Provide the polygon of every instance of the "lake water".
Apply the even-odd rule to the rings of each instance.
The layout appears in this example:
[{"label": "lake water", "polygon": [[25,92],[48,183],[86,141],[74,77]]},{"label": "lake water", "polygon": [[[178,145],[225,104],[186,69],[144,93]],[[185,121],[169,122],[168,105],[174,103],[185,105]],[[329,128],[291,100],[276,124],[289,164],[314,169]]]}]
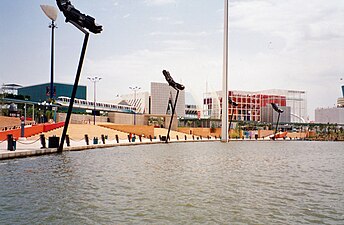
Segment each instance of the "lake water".
[{"label": "lake water", "polygon": [[240,142],[222,143],[182,143],[109,148],[78,152],[67,152],[60,154],[4,161],[0,161],[0,224],[344,224],[344,142],[312,142],[274,141],[258,142],[252,141]]}]

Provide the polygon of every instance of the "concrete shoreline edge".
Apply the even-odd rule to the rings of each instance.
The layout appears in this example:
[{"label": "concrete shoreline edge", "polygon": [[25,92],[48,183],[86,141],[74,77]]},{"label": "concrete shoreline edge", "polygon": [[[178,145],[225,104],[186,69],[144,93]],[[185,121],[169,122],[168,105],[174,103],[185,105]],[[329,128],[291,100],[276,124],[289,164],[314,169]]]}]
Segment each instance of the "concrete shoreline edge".
[{"label": "concrete shoreline edge", "polygon": [[[41,149],[20,150],[10,151],[6,151],[0,152],[0,161],[21,158],[31,157],[58,153],[57,148],[39,148]],[[135,146],[157,144],[166,145],[166,142],[158,141],[153,141],[151,142],[147,141],[145,142],[129,142],[121,143],[103,144],[85,145],[68,147],[64,147],[63,152],[78,151],[84,151],[96,149],[107,148],[119,147],[130,146]],[[221,139],[205,139],[201,140],[170,140],[167,144],[190,143],[221,142]],[[321,141],[323,140],[302,139],[288,140],[284,140],[276,140],[272,142],[299,141],[310,141],[312,142],[317,141]],[[228,142],[255,141],[273,141],[268,139],[260,139],[256,140],[254,139],[250,140],[232,139]]]},{"label": "concrete shoreline edge", "polygon": [[[0,160],[4,160],[29,157],[38,156],[51,154],[58,153],[57,148],[40,148],[42,149],[21,150],[11,151],[1,152],[0,155]],[[134,142],[124,143],[106,144],[92,145],[78,146],[68,147],[64,147],[63,152],[74,151],[83,151],[104,148],[120,147],[125,146],[138,146],[142,145],[159,144],[166,144],[166,143],[159,141],[155,141],[157,142]],[[220,142],[220,140],[199,140],[175,141],[171,140],[168,144],[180,143],[205,142]]]}]

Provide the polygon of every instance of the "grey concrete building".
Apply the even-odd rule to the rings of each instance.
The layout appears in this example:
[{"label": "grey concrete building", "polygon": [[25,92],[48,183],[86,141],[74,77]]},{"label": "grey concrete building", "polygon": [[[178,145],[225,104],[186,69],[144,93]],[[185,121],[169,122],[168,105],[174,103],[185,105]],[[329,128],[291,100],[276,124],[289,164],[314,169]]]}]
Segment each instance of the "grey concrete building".
[{"label": "grey concrete building", "polygon": [[[270,104],[266,106],[261,108],[261,122],[274,123],[276,123],[278,118],[278,114],[277,112],[273,110],[272,106]],[[282,123],[290,123],[291,121],[291,107],[287,106],[282,106],[284,107],[280,107],[284,112],[280,114],[280,118],[279,122]]]},{"label": "grey concrete building", "polygon": [[[151,85],[151,114],[158,114],[162,115],[167,114],[171,114],[172,110],[171,105],[172,102],[174,104],[175,99],[177,91],[171,87],[166,83],[162,83],[152,82]],[[184,117],[185,115],[185,90],[179,92],[178,103],[177,101],[176,110],[175,114],[176,112],[177,117]]]},{"label": "grey concrete building", "polygon": [[340,124],[344,124],[344,108],[337,108],[333,107],[335,108],[319,108],[315,110],[315,122],[318,123],[329,123],[336,124],[334,123]]}]

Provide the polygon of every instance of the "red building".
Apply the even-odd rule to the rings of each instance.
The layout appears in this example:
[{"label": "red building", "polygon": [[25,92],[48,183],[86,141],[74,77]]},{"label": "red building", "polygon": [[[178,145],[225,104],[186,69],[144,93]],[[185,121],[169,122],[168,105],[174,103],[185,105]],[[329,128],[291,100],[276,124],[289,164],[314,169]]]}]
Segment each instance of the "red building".
[{"label": "red building", "polygon": [[[286,106],[286,96],[272,95],[256,93],[251,92],[235,91],[229,91],[228,97],[239,105],[235,107],[229,104],[228,113],[230,116],[233,111],[233,120],[244,121],[261,121],[261,108],[266,106],[271,103],[275,103],[281,106]],[[222,98],[219,91],[217,93],[218,99],[214,98],[210,93],[206,94],[204,101],[204,116],[212,118],[220,118],[222,105]]]}]

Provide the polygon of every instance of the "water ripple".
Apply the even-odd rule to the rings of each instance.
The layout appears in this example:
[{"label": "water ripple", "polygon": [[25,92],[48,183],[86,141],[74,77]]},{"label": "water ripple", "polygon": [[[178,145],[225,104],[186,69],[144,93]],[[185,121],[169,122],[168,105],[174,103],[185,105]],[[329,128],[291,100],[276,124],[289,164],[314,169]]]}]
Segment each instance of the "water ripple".
[{"label": "water ripple", "polygon": [[232,142],[228,144],[216,143],[193,143],[126,147],[78,152],[68,152],[61,154],[0,162],[0,224],[341,224],[344,220],[344,177],[343,172],[344,151],[341,143],[321,142]]}]

